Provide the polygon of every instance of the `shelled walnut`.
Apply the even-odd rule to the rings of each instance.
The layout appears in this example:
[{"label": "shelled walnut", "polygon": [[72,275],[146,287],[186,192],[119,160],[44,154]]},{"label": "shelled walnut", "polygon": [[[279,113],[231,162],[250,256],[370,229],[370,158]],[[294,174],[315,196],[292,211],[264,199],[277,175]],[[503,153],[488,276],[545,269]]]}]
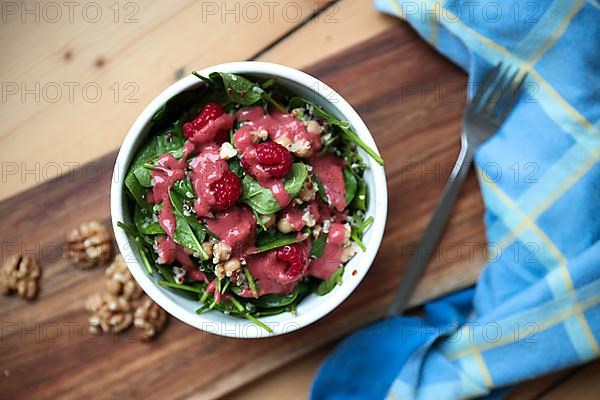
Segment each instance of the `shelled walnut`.
[{"label": "shelled walnut", "polygon": [[311,177],[309,176],[305,181],[299,193],[297,198],[303,202],[308,202],[315,199],[317,191],[317,187],[312,181]]},{"label": "shelled walnut", "polygon": [[115,296],[109,293],[97,294],[92,295],[87,299],[85,307],[88,311],[92,313],[88,320],[90,324],[90,332],[99,333],[100,330],[106,332],[118,333],[123,331],[132,325],[133,319],[133,315],[131,306],[125,298]]},{"label": "shelled walnut", "polygon": [[138,331],[139,338],[143,341],[149,341],[161,332],[163,329],[167,320],[167,316],[166,312],[149,298],[145,297],[142,302],[135,311],[134,316],[134,324]]},{"label": "shelled walnut", "polygon": [[105,271],[106,282],[105,282],[107,291],[113,295],[117,296],[121,296],[128,300],[138,299],[143,293],[142,289],[137,283],[128,269],[123,260],[121,255],[117,255],[109,267]]},{"label": "shelled walnut", "polygon": [[105,282],[106,292],[91,295],[85,303],[85,307],[91,314],[88,320],[90,325],[89,330],[93,333],[110,332],[116,334],[124,331],[134,324],[138,332],[137,334],[141,341],[148,341],[152,339],[163,329],[167,319],[167,313],[147,296],[143,296],[143,292],[127,268],[121,255],[117,255],[105,272]]},{"label": "shelled walnut", "polygon": [[223,262],[218,263],[215,269],[215,275],[220,278],[226,277],[231,277],[235,272],[241,268],[241,263],[239,259],[235,258],[231,258]]},{"label": "shelled walnut", "polygon": [[69,259],[81,268],[86,269],[91,268],[101,263],[106,263],[110,261],[112,250],[111,238],[105,227],[97,221],[90,221],[83,224],[67,233],[65,240],[67,247]]},{"label": "shelled walnut", "polygon": [[0,292],[4,295],[8,295],[16,291],[23,299],[31,300],[36,297],[38,290],[38,281],[41,274],[41,271],[35,260],[31,256],[25,255],[17,254],[9,257],[2,265],[0,272]]},{"label": "shelled walnut", "polygon": [[232,248],[226,242],[222,241],[220,241],[213,246],[213,263],[217,263],[221,261],[225,261],[229,259],[230,257],[232,252]]}]

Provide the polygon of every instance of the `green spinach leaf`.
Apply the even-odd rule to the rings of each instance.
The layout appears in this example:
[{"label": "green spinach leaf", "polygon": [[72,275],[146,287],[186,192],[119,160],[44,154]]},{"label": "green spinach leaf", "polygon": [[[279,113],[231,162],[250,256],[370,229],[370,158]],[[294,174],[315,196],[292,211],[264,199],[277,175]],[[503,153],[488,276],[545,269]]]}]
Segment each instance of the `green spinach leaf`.
[{"label": "green spinach leaf", "polygon": [[194,286],[187,284],[179,284],[172,282],[164,280],[162,281],[158,281],[157,283],[162,286],[167,287],[183,290],[200,294],[204,292],[204,288],[200,286]]},{"label": "green spinach leaf", "polygon": [[320,234],[314,241],[313,239],[311,250],[311,256],[312,256],[318,259],[319,258],[323,255],[327,241],[327,235],[325,234]]},{"label": "green spinach leaf", "polygon": [[128,236],[133,242],[133,246],[137,251],[148,274],[153,276],[153,263],[151,260],[150,255],[152,248],[150,244],[144,240],[137,230],[136,227],[125,223],[121,221],[118,221],[117,224]]},{"label": "green spinach leaf", "polygon": [[151,188],[152,186],[152,181],[151,170],[145,167],[143,166],[145,165],[141,165],[136,167],[132,170],[134,175],[140,184],[142,186],[146,188]]},{"label": "green spinach leaf", "polygon": [[325,121],[330,125],[342,126],[349,127],[348,123],[340,120],[332,116],[328,113],[320,106],[303,98],[299,97],[293,97],[290,101],[288,105],[288,109],[291,110],[297,108],[305,108],[310,111],[308,112],[315,117]]},{"label": "green spinach leaf", "polygon": [[[243,191],[241,201],[245,203],[259,214],[273,214],[281,209],[280,205],[273,195],[270,189],[262,187],[258,182],[247,174],[242,181]],[[285,178],[284,184],[284,188],[292,198],[296,197],[301,189],[308,175],[307,167],[302,163],[294,163],[291,170]]]},{"label": "green spinach leaf", "polygon": [[341,129],[345,138],[355,143],[360,147],[372,158],[380,165],[383,165],[384,163],[383,159],[372,149],[353,131],[349,128],[340,126],[340,130]]},{"label": "green spinach leaf", "polygon": [[125,185],[128,190],[130,195],[136,202],[140,206],[148,210],[151,210],[151,207],[147,200],[147,193],[148,189],[141,185],[139,181],[135,175],[134,170],[130,170],[126,176],[124,181]]},{"label": "green spinach leaf", "polygon": [[139,233],[147,235],[156,235],[165,233],[158,221],[153,220],[153,216],[154,214],[146,209],[142,208],[138,205],[136,205],[134,211],[134,223]]},{"label": "green spinach leaf", "polygon": [[330,277],[330,278],[319,283],[319,284],[315,289],[315,294],[322,296],[327,294],[333,290],[337,285],[342,285],[342,278],[344,270],[344,266],[340,266]]},{"label": "green spinach leaf", "polygon": [[152,176],[151,171],[152,167],[147,165],[155,165],[162,154],[169,153],[177,158],[181,158],[183,154],[184,137],[180,126],[178,122],[175,125],[159,135],[153,138],[152,142],[148,147],[153,153],[148,152],[144,158],[140,158],[139,162],[135,162],[130,169],[137,179],[141,186],[148,188],[152,187]]},{"label": "green spinach leaf", "polygon": [[357,191],[357,179],[354,173],[347,167],[343,169],[345,188],[345,204],[348,205],[351,203],[354,198]]},{"label": "green spinach leaf", "polygon": [[357,180],[357,189],[354,198],[350,204],[349,203],[350,208],[357,209],[357,210],[366,211],[368,207],[368,189],[366,183],[360,176]]},{"label": "green spinach leaf", "polygon": [[263,308],[270,308],[281,307],[286,306],[292,303],[296,298],[298,294],[295,290],[293,293],[287,294],[282,295],[272,294],[263,295],[258,299],[251,301],[255,306]]},{"label": "green spinach leaf", "polygon": [[[157,156],[157,152],[156,137],[152,137],[139,151],[128,170],[124,181],[125,185],[133,199],[142,207],[147,209],[151,209],[146,197],[147,191],[147,187],[150,187],[150,171],[141,171],[141,169],[146,169],[142,166],[148,162],[154,160]],[[138,178],[137,174],[139,174],[142,179]]]},{"label": "green spinach leaf", "polygon": [[[173,211],[177,221],[177,226],[178,228],[181,220],[182,225],[185,223],[191,230],[196,242],[200,243],[204,241],[206,237],[207,231],[206,227],[198,221],[196,217],[191,212],[184,209],[184,201],[175,191],[170,191],[169,194],[172,206],[173,206]],[[202,259],[206,260],[208,257],[204,250],[200,245],[200,252],[195,248],[185,246],[198,252],[202,255]],[[181,228],[184,230],[187,228],[183,227]],[[177,228],[175,233],[177,235]]]},{"label": "green spinach leaf", "polygon": [[188,177],[183,178],[185,179],[179,180],[174,182],[172,189],[181,199],[189,200],[195,200],[195,192],[191,183]]},{"label": "green spinach leaf", "polygon": [[182,154],[182,149],[184,145],[185,139],[183,133],[183,129],[182,125],[180,121],[176,121],[172,126],[166,129],[158,135],[156,136],[157,146],[157,155],[159,156],[168,152],[172,154],[177,158],[181,158]]},{"label": "green spinach leaf", "polygon": [[241,178],[245,173],[245,171],[238,158],[233,158],[228,161],[228,163],[229,169],[237,176]]},{"label": "green spinach leaf", "polygon": [[350,124],[340,120],[332,116],[319,106],[305,99],[299,97],[295,97],[290,100],[289,105],[289,110],[300,107],[306,107],[314,116],[327,122],[331,126],[333,131],[335,127],[339,128],[343,137],[347,140],[354,143],[360,147],[372,158],[379,164],[383,166],[384,162],[383,159],[360,138],[351,128]]},{"label": "green spinach leaf", "polygon": [[182,113],[187,109],[191,107],[195,104],[206,94],[209,89],[208,85],[203,85],[202,87],[195,89],[185,91],[175,95],[168,100],[152,117],[153,127],[157,129],[168,125],[181,116]]},{"label": "green spinach leaf", "polygon": [[176,221],[176,228],[173,236],[173,240],[178,244],[184,247],[192,250],[197,253],[201,254],[203,259],[208,258],[200,243],[196,237],[193,231],[183,216],[178,212],[175,209],[173,213],[174,213]]},{"label": "green spinach leaf", "polygon": [[362,235],[372,224],[374,220],[373,216],[369,216],[369,217],[363,220],[357,219],[355,223],[355,225],[352,230],[352,234],[353,234],[359,237],[362,237]]},{"label": "green spinach leaf", "polygon": [[285,305],[287,306],[268,308],[262,308],[257,311],[253,314],[256,317],[265,317],[282,314],[282,313],[290,311],[289,310],[289,305]]},{"label": "green spinach leaf", "polygon": [[240,105],[247,106],[254,104],[263,99],[264,90],[249,80],[239,75],[229,73],[217,72],[209,74],[209,78],[213,83],[221,84],[228,99],[232,102]]},{"label": "green spinach leaf", "polygon": [[156,141],[156,137],[151,137],[143,147],[139,150],[137,155],[131,165],[130,170],[136,167],[143,165],[143,164],[153,160],[158,157],[158,154]]},{"label": "green spinach leaf", "polygon": [[291,171],[286,175],[284,185],[285,190],[289,193],[291,198],[295,198],[301,190],[308,175],[308,171],[305,164],[301,163],[294,163],[292,166]]},{"label": "green spinach leaf", "polygon": [[169,282],[176,283],[175,280],[174,276],[170,267],[167,267],[163,265],[157,263],[156,267],[159,273],[164,279],[165,280]]},{"label": "green spinach leaf", "polygon": [[241,201],[245,203],[259,214],[271,214],[279,211],[281,207],[270,191],[270,189],[262,187],[258,182],[248,175],[246,175],[242,181],[243,190],[241,198]]},{"label": "green spinach leaf", "polygon": [[320,181],[314,173],[311,177],[312,181],[316,184],[317,188],[317,191],[321,199],[325,204],[329,204],[329,202],[327,194],[324,187]]},{"label": "green spinach leaf", "polygon": [[206,284],[189,283],[190,284],[179,284],[173,281],[167,279],[157,282],[160,286],[167,287],[176,291],[180,295],[191,300],[197,300],[198,294],[203,293],[205,288]]},{"label": "green spinach leaf", "polygon": [[302,238],[298,239],[297,233],[284,234],[277,231],[273,231],[271,232],[266,232],[258,236],[256,242],[256,253],[258,253],[270,250],[287,245],[299,242],[303,240]]},{"label": "green spinach leaf", "polygon": [[249,301],[257,307],[264,308],[270,308],[283,307],[288,305],[292,303],[297,297],[300,291],[296,288],[292,293],[286,294],[268,294],[264,295],[257,299],[253,299]]}]

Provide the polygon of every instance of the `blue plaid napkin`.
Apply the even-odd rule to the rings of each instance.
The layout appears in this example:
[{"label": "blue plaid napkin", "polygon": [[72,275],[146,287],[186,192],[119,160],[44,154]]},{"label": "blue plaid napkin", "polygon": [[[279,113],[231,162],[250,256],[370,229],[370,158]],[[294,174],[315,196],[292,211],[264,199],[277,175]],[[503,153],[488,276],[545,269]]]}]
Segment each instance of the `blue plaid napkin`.
[{"label": "blue plaid napkin", "polygon": [[375,0],[378,10],[406,19],[424,39],[469,73],[471,83],[480,82],[492,66],[502,62],[527,72],[528,96],[521,100],[501,130],[476,153],[476,169],[487,211],[485,217],[489,247],[495,253],[480,276],[476,288],[427,304],[425,319],[398,317],[368,327],[352,335],[325,361],[313,383],[312,399],[382,398],[399,399],[453,399],[483,396],[501,396],[511,384],[599,357],[600,336],[600,5],[597,0],[500,2]]}]

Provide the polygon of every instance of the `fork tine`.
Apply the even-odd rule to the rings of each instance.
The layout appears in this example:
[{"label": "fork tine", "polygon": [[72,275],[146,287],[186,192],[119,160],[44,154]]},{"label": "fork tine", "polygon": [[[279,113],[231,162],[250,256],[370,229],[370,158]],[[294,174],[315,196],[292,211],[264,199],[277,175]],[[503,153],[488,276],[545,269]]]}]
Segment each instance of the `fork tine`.
[{"label": "fork tine", "polygon": [[498,120],[501,125],[508,116],[514,107],[517,102],[520,91],[527,77],[527,73],[523,74],[523,75],[518,82],[519,83],[513,84],[520,73],[519,69],[510,79],[509,85],[512,83],[508,98],[504,107],[500,113]]},{"label": "fork tine", "polygon": [[514,99],[515,88],[517,88],[518,84],[516,79],[520,73],[520,70],[517,68],[515,72],[510,74],[507,80],[502,82],[501,87],[500,99],[499,100],[496,108],[495,109],[495,114],[503,115],[507,107],[510,109],[512,107],[511,104]]},{"label": "fork tine", "polygon": [[480,111],[483,114],[491,116],[501,103],[503,99],[503,96],[507,89],[510,85],[510,78],[507,84],[506,79],[509,75],[511,68],[507,67],[503,68],[499,75],[495,81],[490,83],[489,85],[491,89],[486,94]]},{"label": "fork tine", "polygon": [[468,106],[474,110],[478,109],[482,98],[486,90],[490,83],[494,81],[502,67],[502,61],[498,65],[487,73],[482,84],[478,89],[475,95],[471,100]]}]

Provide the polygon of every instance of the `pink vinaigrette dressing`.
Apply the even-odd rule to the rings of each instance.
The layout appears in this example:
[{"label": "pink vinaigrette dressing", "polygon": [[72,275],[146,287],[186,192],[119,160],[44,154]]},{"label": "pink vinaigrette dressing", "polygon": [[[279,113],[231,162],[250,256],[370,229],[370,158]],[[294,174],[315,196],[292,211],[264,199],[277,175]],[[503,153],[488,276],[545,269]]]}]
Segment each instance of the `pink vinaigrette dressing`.
[{"label": "pink vinaigrette dressing", "polygon": [[169,192],[175,182],[184,178],[187,164],[187,159],[194,149],[194,146],[189,142],[184,145],[183,157],[179,160],[169,153],[161,155],[158,160],[155,167],[151,172],[153,184],[152,190],[148,199],[150,203],[159,204],[163,204],[159,217],[159,223],[165,232],[170,238],[174,234],[176,225],[169,196]]},{"label": "pink vinaigrette dressing", "polygon": [[259,285],[259,292],[255,295],[248,286],[239,296],[246,297],[259,297],[266,294],[286,294],[292,292],[296,286],[295,282],[289,283],[282,283],[280,278],[285,272],[288,267],[288,264],[278,259],[275,251],[251,255],[246,259],[251,274]]},{"label": "pink vinaigrette dressing", "polygon": [[308,275],[324,280],[328,279],[337,269],[340,265],[341,256],[344,249],[344,237],[346,233],[346,229],[344,225],[339,223],[333,223],[328,233],[326,245],[322,257],[319,258],[312,261],[309,266],[307,271]]},{"label": "pink vinaigrette dressing", "polygon": [[301,209],[294,207],[291,205],[282,211],[282,217],[287,218],[292,229],[292,230],[297,232],[303,229],[306,224],[304,214],[305,216],[305,212]]},{"label": "pink vinaigrette dressing", "polygon": [[202,147],[198,155],[192,159],[190,165],[191,171],[190,178],[197,198],[194,204],[194,210],[197,216],[204,217],[210,216],[210,210],[215,201],[214,194],[211,189],[211,185],[222,177],[223,174],[228,168],[227,162],[219,158],[219,145],[214,144],[208,144]]},{"label": "pink vinaigrette dressing", "polygon": [[[165,234],[156,236],[154,247],[160,264],[169,265],[176,263],[183,267],[189,280],[207,282],[206,293],[212,293],[217,303],[233,295],[218,292],[217,278],[210,280],[191,256],[192,252],[175,242],[176,221],[169,194],[175,183],[188,177],[194,192],[193,214],[217,239],[212,239],[211,245],[219,241],[231,247],[231,259],[240,260],[239,276],[249,272],[258,289],[254,293],[246,280],[236,295],[246,298],[254,298],[269,294],[289,294],[295,289],[299,281],[308,276],[326,280],[340,267],[343,253],[348,244],[347,226],[344,222],[348,212],[345,199],[344,160],[330,153],[319,154],[322,147],[321,134],[308,132],[305,123],[292,115],[271,109],[266,115],[262,106],[242,108],[236,112],[226,113],[217,103],[208,103],[197,118],[183,125],[185,140],[182,157],[178,159],[169,152],[160,156],[151,172],[152,186],[147,199],[152,204],[162,205],[158,214],[158,221]],[[257,214],[243,202],[237,182],[237,193],[230,180],[241,180],[231,172],[229,159],[233,157],[233,161],[241,161],[242,169],[264,188],[269,189],[281,208],[274,216],[276,221],[286,220],[289,226],[287,233],[275,222],[272,229],[292,235],[291,242],[261,251],[256,242],[260,231],[257,224]],[[265,163],[258,149],[261,144],[272,141],[284,147],[278,151],[286,153],[294,151],[292,144],[303,143],[311,150],[309,158],[297,158],[293,161],[306,163],[309,173],[317,178],[325,192],[329,205],[316,194],[302,201],[294,200],[285,189],[285,174],[289,173],[292,156],[287,154],[288,164],[277,164],[271,160]],[[322,230],[320,235],[326,235],[323,255],[317,259],[310,256],[312,244],[310,232],[315,226]],[[228,146],[230,131],[238,126],[233,135],[233,156],[223,157],[223,149]],[[219,207],[219,199],[224,198],[216,190],[229,190],[226,196],[234,196],[227,206]],[[286,167],[277,175],[271,168]]]},{"label": "pink vinaigrette dressing", "polygon": [[[320,135],[307,132],[305,125],[291,114],[284,114],[277,110],[273,110],[270,114],[265,115],[263,108],[259,106],[240,109],[237,114],[237,120],[245,123],[234,133],[234,143],[236,147],[240,152],[245,153],[250,150],[248,156],[252,159],[252,151],[251,147],[255,142],[254,138],[257,132],[267,136],[272,140],[276,140],[284,137],[289,139],[290,143],[305,141],[308,142],[313,150],[317,151],[321,149]],[[263,187],[270,189],[274,197],[283,208],[292,200],[284,188],[284,180],[281,178],[274,179],[267,174],[262,174],[259,170],[255,170],[254,174],[259,184]]]},{"label": "pink vinaigrette dressing", "polygon": [[214,218],[206,219],[206,223],[209,230],[217,235],[221,240],[229,245],[232,249],[232,254],[238,256],[245,256],[247,252],[252,251],[255,240],[257,223],[254,215],[251,210],[245,207],[234,207],[226,211],[215,214]]},{"label": "pink vinaigrette dressing", "polygon": [[313,170],[319,180],[323,186],[331,204],[334,206],[337,211],[341,212],[346,208],[345,195],[345,183],[343,171],[345,164],[344,160],[331,154],[314,157],[312,160]]},{"label": "pink vinaigrette dressing", "polygon": [[320,135],[307,132],[305,125],[291,114],[285,114],[277,110],[273,110],[270,114],[265,115],[263,108],[259,106],[240,109],[237,114],[237,120],[246,123],[237,130],[234,137],[234,142],[237,148],[241,151],[245,151],[248,146],[252,144],[251,135],[252,131],[266,131],[270,139],[274,140],[283,137],[287,137],[292,142],[296,142],[302,140],[306,140],[310,142],[312,148],[316,151],[321,149]]},{"label": "pink vinaigrette dressing", "polygon": [[197,268],[191,258],[186,254],[184,250],[180,247],[168,236],[164,236],[156,240],[156,248],[158,255],[160,264],[171,264],[176,261],[183,266],[189,278],[195,281],[201,281],[206,282],[207,278],[205,274]]},{"label": "pink vinaigrette dressing", "polygon": [[[260,288],[257,294],[253,293],[248,287],[240,293],[240,297],[259,297],[266,294],[287,294],[291,292],[295,289],[297,283],[305,274],[308,264],[304,267],[302,272],[295,276],[290,276],[289,271],[290,267],[288,263],[281,260],[278,256],[276,250],[266,252],[247,256],[247,263],[251,274],[258,283]],[[310,252],[310,241],[305,240],[298,244],[306,255]]]}]

